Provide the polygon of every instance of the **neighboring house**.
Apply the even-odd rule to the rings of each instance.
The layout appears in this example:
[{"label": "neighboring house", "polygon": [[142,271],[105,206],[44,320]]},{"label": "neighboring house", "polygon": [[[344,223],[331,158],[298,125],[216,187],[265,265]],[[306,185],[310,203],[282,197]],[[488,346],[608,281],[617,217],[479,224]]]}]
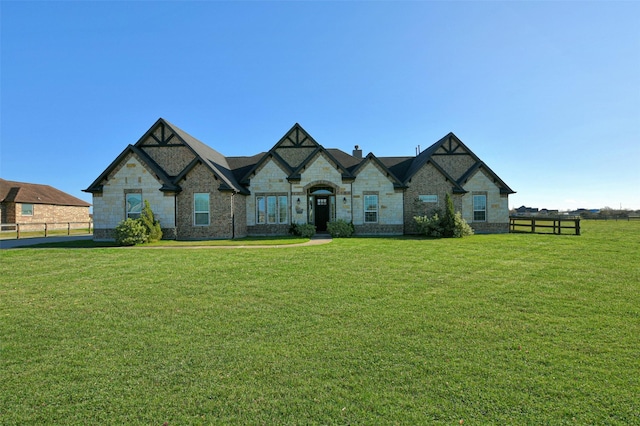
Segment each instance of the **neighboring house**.
[{"label": "neighboring house", "polygon": [[139,217],[144,200],[148,201],[163,230],[165,238],[190,239],[235,238],[251,235],[286,235],[292,223],[312,223],[320,232],[326,230],[327,222],[340,219],[354,223],[356,235],[392,235],[417,233],[413,217],[444,207],[445,195],[450,194],[457,209],[476,232],[509,232],[508,194],[515,193],[455,135],[450,133],[415,157],[376,157],[372,152],[363,157],[359,146],[350,154],[338,149],[326,149],[315,140],[297,123],[267,152],[245,157],[226,157],[163,119],[159,119],[134,145],[129,145],[85,191],[93,194],[94,239],[112,239],[115,227],[127,217]]},{"label": "neighboring house", "polygon": [[38,184],[9,181],[0,178],[0,217],[3,224],[8,223],[13,224],[44,223],[90,222],[89,210],[90,204],[86,202],[50,186]]}]

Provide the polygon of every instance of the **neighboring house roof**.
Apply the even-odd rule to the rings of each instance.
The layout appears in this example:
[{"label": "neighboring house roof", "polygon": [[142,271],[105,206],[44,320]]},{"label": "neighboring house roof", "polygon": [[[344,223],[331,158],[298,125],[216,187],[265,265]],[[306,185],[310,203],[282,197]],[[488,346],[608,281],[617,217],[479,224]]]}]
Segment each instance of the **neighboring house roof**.
[{"label": "neighboring house roof", "polygon": [[91,204],[48,185],[10,181],[0,178],[0,202],[26,203],[31,204],[42,204],[68,206],[90,207]]}]

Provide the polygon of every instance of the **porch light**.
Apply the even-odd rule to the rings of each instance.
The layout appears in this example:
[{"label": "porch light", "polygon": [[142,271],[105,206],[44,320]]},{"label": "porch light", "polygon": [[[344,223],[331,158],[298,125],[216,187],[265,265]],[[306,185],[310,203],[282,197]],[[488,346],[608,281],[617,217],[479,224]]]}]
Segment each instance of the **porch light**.
[{"label": "porch light", "polygon": [[347,201],[346,197],[343,197],[343,204],[346,204],[347,202]]},{"label": "porch light", "polygon": [[300,198],[297,198],[296,204],[299,205],[300,205],[301,201]]}]

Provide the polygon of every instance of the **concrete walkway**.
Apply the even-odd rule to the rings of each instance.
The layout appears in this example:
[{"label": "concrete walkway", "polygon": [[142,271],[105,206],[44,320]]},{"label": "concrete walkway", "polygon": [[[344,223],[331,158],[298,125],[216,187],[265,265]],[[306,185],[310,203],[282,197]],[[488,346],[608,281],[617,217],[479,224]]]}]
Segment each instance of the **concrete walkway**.
[{"label": "concrete walkway", "polygon": [[94,237],[91,235],[74,235],[70,236],[65,236],[41,237],[30,238],[14,239],[6,239],[0,240],[0,249],[6,249],[29,246],[38,244],[70,241],[79,240],[90,240]]}]

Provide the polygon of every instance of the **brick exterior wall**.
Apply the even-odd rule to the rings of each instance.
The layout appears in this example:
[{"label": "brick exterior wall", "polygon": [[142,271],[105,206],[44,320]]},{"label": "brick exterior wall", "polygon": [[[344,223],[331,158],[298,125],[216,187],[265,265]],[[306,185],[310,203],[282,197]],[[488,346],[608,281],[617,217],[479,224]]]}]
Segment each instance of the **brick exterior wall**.
[{"label": "brick exterior wall", "polygon": [[[219,192],[220,181],[216,179],[214,175],[209,168],[202,164],[198,164],[188,175],[186,179],[179,182],[182,190],[177,196],[177,238],[186,240],[209,239],[227,239],[233,237],[232,220],[232,192]],[[194,193],[209,193],[209,225],[203,226],[194,224]]]},{"label": "brick exterior wall", "polygon": [[146,153],[158,164],[163,168],[168,175],[175,176],[179,174],[195,157],[195,156],[189,148],[185,146],[142,146],[141,149]]},{"label": "brick exterior wall", "polygon": [[475,160],[469,155],[434,155],[433,160],[445,170],[453,178],[457,180],[475,164]]},{"label": "brick exterior wall", "polygon": [[[431,164],[427,163],[412,177],[409,187],[405,190],[404,199],[404,233],[409,234],[414,234],[418,233],[418,228],[413,218],[417,216],[432,215],[436,209],[444,210],[445,206],[446,193],[450,194],[454,203],[454,207],[456,211],[462,211],[462,202],[461,195],[451,193],[452,189],[452,183],[447,181],[445,177]],[[419,200],[419,195],[437,195],[438,199],[437,203],[425,203]]]}]

